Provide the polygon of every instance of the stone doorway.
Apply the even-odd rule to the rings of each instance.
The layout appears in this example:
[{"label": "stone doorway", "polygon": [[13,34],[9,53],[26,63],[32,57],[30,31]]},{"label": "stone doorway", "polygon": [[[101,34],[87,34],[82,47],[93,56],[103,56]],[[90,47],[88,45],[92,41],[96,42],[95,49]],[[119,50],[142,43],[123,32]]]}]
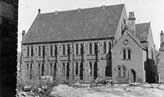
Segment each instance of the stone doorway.
[{"label": "stone doorway", "polygon": [[135,70],[131,69],[128,73],[129,83],[133,83],[136,82],[136,74]]}]

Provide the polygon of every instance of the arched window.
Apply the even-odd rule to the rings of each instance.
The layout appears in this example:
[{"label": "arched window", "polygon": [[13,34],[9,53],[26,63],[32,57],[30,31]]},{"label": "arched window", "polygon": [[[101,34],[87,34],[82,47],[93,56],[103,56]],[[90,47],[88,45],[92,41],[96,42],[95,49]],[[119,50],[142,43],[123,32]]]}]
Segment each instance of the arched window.
[{"label": "arched window", "polygon": [[67,68],[66,71],[66,77],[68,81],[69,79],[69,75],[70,65],[68,61],[66,68]]},{"label": "arched window", "polygon": [[70,45],[68,43],[67,48],[67,55],[70,55]]},{"label": "arched window", "polygon": [[128,59],[131,59],[131,52],[129,48],[128,51]]},{"label": "arched window", "polygon": [[27,57],[29,57],[29,46],[27,46]]},{"label": "arched window", "polygon": [[131,52],[130,48],[124,48],[123,51],[123,59],[127,59],[130,60],[131,58]]},{"label": "arched window", "polygon": [[31,46],[31,56],[35,55],[34,54],[33,50],[33,46]]},{"label": "arched window", "polygon": [[109,51],[111,51],[111,42],[109,42]]},{"label": "arched window", "polygon": [[89,68],[90,66],[89,71],[90,69],[89,74],[92,75],[92,62],[89,62]]},{"label": "arched window", "polygon": [[80,54],[83,55],[84,51],[84,44],[81,43]]},{"label": "arched window", "polygon": [[44,58],[45,56],[45,52],[46,54],[45,50],[45,46],[43,46],[42,54]]},{"label": "arched window", "polygon": [[76,75],[78,75],[78,62],[76,62]]},{"label": "arched window", "polygon": [[42,63],[42,70],[41,74],[43,77],[44,73],[44,63]]},{"label": "arched window", "polygon": [[65,45],[63,45],[63,55],[67,54],[65,52]]},{"label": "arched window", "polygon": [[27,73],[29,69],[29,64],[27,62]]},{"label": "arched window", "polygon": [[76,44],[76,45],[76,54],[77,56],[79,51],[78,44]]},{"label": "arched window", "polygon": [[40,63],[38,63],[38,70],[39,80],[40,78]]},{"label": "arched window", "polygon": [[58,50],[57,49],[57,45],[55,45],[55,57],[57,57],[57,54]]},{"label": "arched window", "polygon": [[50,75],[52,75],[52,71],[53,67],[52,69],[52,63],[50,63]]},{"label": "arched window", "polygon": [[50,56],[53,56],[53,46],[51,44],[50,49]]},{"label": "arched window", "polygon": [[106,42],[104,42],[104,53],[106,53]]},{"label": "arched window", "polygon": [[65,74],[65,63],[63,63],[63,67],[62,69],[64,76]]},{"label": "arched window", "polygon": [[38,56],[41,56],[41,47],[39,45],[38,50],[39,48],[38,52]]},{"label": "arched window", "polygon": [[98,50],[98,43],[94,43],[94,54],[96,54],[97,56]]},{"label": "arched window", "polygon": [[126,49],[123,49],[123,59],[126,59]]},{"label": "arched window", "polygon": [[32,62],[30,65],[30,79],[32,79]]},{"label": "arched window", "polygon": [[90,43],[89,46],[89,51],[91,55],[92,53],[92,43]]}]

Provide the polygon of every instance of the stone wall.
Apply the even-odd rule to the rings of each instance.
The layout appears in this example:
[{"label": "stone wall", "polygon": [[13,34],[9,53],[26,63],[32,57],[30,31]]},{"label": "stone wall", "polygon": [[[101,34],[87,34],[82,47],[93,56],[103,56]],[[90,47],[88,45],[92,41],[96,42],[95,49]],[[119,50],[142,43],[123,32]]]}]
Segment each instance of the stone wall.
[{"label": "stone wall", "polygon": [[[79,41],[67,42],[57,43],[37,44],[27,45],[23,45],[23,63],[22,67],[23,75],[22,77],[28,81],[28,80],[38,80],[40,75],[41,76],[42,76],[41,71],[42,73],[42,66],[44,62],[44,74],[42,75],[49,75],[53,76],[54,80],[67,81],[71,81],[90,82],[94,80],[95,80],[94,75],[97,72],[96,76],[100,78],[106,77],[105,76],[105,70],[107,63],[107,58],[109,50],[109,42],[112,48],[112,40],[108,39],[105,40],[99,40]],[[51,46],[54,46],[52,50],[55,51],[55,46],[56,44],[57,48],[57,57],[53,51],[52,57],[51,55]],[[90,42],[92,45],[92,54],[90,54]],[[45,46],[45,54],[42,53],[42,47]],[[97,62],[97,69],[94,73],[94,66]],[[106,51],[104,54],[104,41],[106,44]],[[30,56],[31,54],[31,47],[33,47],[33,56]],[[41,52],[41,56],[37,56],[39,55],[39,45],[41,48],[40,47]],[[95,48],[95,43],[96,43],[98,47],[98,52]],[[63,54],[63,44],[65,47],[65,54]],[[27,55],[27,51],[29,48],[29,55],[28,57]],[[81,52],[82,48],[81,49],[81,45],[83,45],[83,52]],[[76,45],[78,45],[78,54],[77,52]],[[70,48],[70,52],[68,49],[68,44]],[[30,71],[32,76],[31,79],[30,78]],[[80,76],[84,76],[82,77],[80,79]],[[32,69],[31,71],[31,67],[32,65]],[[56,68],[56,72],[55,70],[54,68]],[[69,71],[68,73],[68,69],[69,67]],[[69,66],[66,65],[70,64],[69,65]],[[77,65],[78,67],[75,66]],[[78,69],[77,71],[75,70]]]}]

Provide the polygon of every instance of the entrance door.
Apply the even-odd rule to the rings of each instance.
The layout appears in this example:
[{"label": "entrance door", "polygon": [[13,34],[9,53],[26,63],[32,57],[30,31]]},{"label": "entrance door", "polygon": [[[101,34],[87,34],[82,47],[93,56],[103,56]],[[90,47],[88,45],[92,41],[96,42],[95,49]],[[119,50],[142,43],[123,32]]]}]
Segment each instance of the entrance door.
[{"label": "entrance door", "polygon": [[83,63],[81,63],[80,66],[80,80],[83,80]]},{"label": "entrance door", "polygon": [[128,74],[129,76],[129,83],[133,83],[136,82],[136,74],[135,70],[131,69]]},{"label": "entrance door", "polygon": [[94,79],[98,78],[97,77],[97,62],[95,62],[94,67]]}]

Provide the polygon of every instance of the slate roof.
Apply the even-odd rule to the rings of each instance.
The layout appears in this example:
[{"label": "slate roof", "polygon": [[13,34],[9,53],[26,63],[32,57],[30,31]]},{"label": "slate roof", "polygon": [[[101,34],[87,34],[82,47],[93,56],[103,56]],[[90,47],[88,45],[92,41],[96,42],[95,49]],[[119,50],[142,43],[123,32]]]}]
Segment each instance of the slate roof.
[{"label": "slate roof", "polygon": [[25,35],[25,36],[23,39],[23,43],[29,43],[46,42],[61,41],[72,40],[100,38],[113,37],[114,37],[123,9],[125,5],[124,4],[120,4],[118,5],[107,6],[101,7],[89,8],[85,9],[81,9],[66,11],[57,12],[49,13],[38,14],[38,15],[33,23],[31,27]]},{"label": "slate roof", "polygon": [[136,34],[137,38],[141,41],[146,41],[148,37],[149,27],[150,29],[150,23],[139,23],[141,24],[136,24]]},{"label": "slate roof", "polygon": [[133,33],[127,32],[126,32],[134,41],[137,45],[143,49],[147,49],[141,44],[140,40],[135,36],[131,34]]},{"label": "slate roof", "polygon": [[[31,43],[50,42],[61,41],[74,40],[103,38],[114,37],[116,32],[119,21],[120,20],[123,9],[125,6],[124,4],[120,4],[118,5],[106,6],[90,8],[73,10],[56,12],[50,13],[41,13],[37,16],[32,25],[28,31],[23,39],[23,43]],[[137,38],[141,41],[145,41],[147,40],[150,24],[151,23],[139,23],[141,24],[136,24],[136,34]]]}]

